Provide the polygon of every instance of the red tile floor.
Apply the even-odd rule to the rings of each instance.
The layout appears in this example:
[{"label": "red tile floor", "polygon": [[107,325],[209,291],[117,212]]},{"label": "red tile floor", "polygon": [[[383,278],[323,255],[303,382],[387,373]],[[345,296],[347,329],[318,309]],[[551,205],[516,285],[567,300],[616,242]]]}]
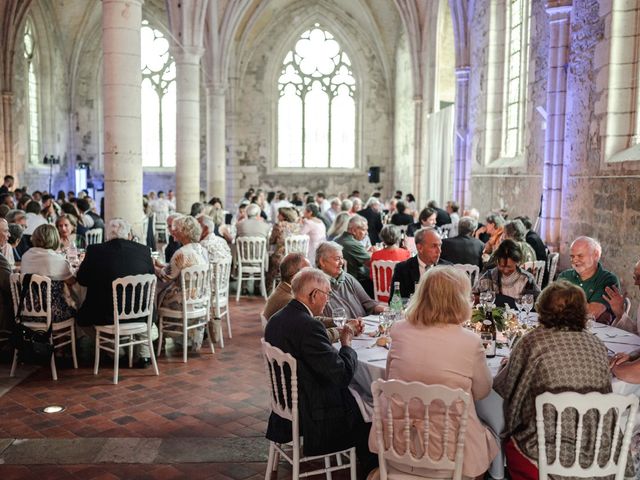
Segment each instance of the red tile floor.
[{"label": "red tile floor", "polygon": [[[112,385],[112,365],[103,363],[98,376],[94,376],[90,365],[78,369],[60,368],[58,382],[51,381],[49,368],[40,368],[0,397],[0,479],[179,479],[251,479],[264,478],[268,445],[264,437],[268,415],[266,387],[260,350],[261,327],[258,315],[265,301],[256,297],[243,297],[238,304],[231,301],[232,339],[225,338],[225,349],[217,348],[214,355],[205,347],[197,354],[190,354],[188,363],[182,363],[180,352],[168,358],[163,354],[159,361],[160,376],[155,376],[151,370],[121,369],[119,385]],[[42,407],[53,404],[66,406],[65,412],[47,415],[39,412]],[[0,367],[0,386],[7,381],[9,366],[3,363]],[[290,470],[281,465],[277,478],[290,478]]]}]

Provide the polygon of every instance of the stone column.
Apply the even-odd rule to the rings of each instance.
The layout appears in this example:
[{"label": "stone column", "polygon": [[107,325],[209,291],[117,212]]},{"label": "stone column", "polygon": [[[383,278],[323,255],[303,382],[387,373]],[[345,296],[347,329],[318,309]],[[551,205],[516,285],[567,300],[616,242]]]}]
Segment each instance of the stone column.
[{"label": "stone column", "polygon": [[226,123],[226,106],[225,85],[212,83],[207,86],[207,155],[208,159],[207,166],[207,192],[209,197],[216,196],[224,200],[226,197],[226,146],[225,141]]},{"label": "stone column", "polygon": [[[412,190],[416,198],[417,205],[426,205],[428,200],[427,196],[433,193],[427,192],[426,183],[423,178],[423,173],[428,167],[426,159],[424,159],[422,154],[423,150],[423,133],[424,129],[423,122],[424,117],[423,112],[423,96],[417,95],[413,97],[414,107],[414,159],[413,186]],[[393,184],[390,189],[389,196],[393,195]]]},{"label": "stone column", "polygon": [[200,60],[204,50],[200,47],[178,47],[172,52],[176,63],[176,117],[176,208],[178,212],[189,213],[192,203],[199,201],[200,181],[200,105],[199,101],[200,71]]},{"label": "stone column", "polygon": [[568,61],[570,38],[570,15],[572,7],[568,2],[548,2],[546,8],[550,23],[549,62],[546,105],[547,114],[545,136],[543,180],[543,194],[541,224],[541,234],[546,244],[557,251],[560,243],[561,214],[563,185],[565,119],[567,80],[567,73],[566,69]]},{"label": "stone column", "polygon": [[[13,93],[5,90],[2,94],[2,112],[3,142],[3,152],[4,160],[3,164],[0,164],[0,168],[7,174],[16,175],[15,167],[13,161],[12,147],[13,143],[12,138],[12,113]],[[16,178],[16,187],[18,184],[18,179]]]},{"label": "stone column", "polygon": [[123,218],[132,225],[136,234],[140,235],[143,217],[142,198],[141,121],[141,78],[140,33],[143,0],[102,0],[103,20],[103,102],[104,138],[105,213],[106,220],[116,217]]},{"label": "stone column", "polygon": [[456,93],[455,106],[456,110],[455,125],[454,152],[454,197],[463,209],[471,203],[470,185],[471,173],[471,160],[468,137],[468,87],[469,83],[470,67],[466,66],[456,67]]}]

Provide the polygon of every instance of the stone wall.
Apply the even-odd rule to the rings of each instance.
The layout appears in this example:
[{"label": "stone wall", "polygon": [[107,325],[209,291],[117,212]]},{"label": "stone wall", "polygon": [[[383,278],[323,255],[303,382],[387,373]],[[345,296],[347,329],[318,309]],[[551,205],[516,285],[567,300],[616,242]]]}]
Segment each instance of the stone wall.
[{"label": "stone wall", "polygon": [[[394,97],[394,177],[395,189],[408,193],[413,191],[413,187],[415,148],[415,110],[413,96],[414,88],[412,78],[412,68],[407,35],[403,32],[397,43]],[[421,192],[413,192],[417,196]]]}]

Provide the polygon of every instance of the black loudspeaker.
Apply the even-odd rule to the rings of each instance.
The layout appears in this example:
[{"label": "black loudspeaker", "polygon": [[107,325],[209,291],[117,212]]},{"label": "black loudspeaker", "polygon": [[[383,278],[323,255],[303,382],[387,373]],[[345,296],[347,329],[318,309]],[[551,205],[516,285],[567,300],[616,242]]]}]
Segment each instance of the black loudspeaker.
[{"label": "black loudspeaker", "polygon": [[376,184],[380,182],[380,167],[373,166],[369,168],[368,177],[369,184],[370,183]]}]

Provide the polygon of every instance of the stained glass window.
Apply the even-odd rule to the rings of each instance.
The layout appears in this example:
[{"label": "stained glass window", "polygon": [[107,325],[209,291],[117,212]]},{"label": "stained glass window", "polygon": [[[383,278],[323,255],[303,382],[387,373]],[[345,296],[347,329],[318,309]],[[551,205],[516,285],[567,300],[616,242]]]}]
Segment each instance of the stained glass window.
[{"label": "stained glass window", "polygon": [[145,167],[174,167],[176,162],[176,102],[175,63],[169,52],[169,43],[161,31],[150,26],[148,21],[143,20],[141,30],[141,55],[142,75],[141,94],[142,116],[142,162]]},{"label": "stained glass window", "polygon": [[313,28],[304,32],[297,41],[293,49],[286,54],[278,82],[279,97],[278,104],[278,167],[355,168],[356,100],[356,84],[350,59],[330,32],[323,30],[317,22]]},{"label": "stained glass window", "polygon": [[31,163],[40,163],[40,151],[39,146],[40,142],[39,101],[38,75],[37,68],[37,46],[32,23],[30,19],[27,19],[25,27],[23,39],[24,43],[24,55],[26,62],[26,82],[28,113],[29,157]]}]

